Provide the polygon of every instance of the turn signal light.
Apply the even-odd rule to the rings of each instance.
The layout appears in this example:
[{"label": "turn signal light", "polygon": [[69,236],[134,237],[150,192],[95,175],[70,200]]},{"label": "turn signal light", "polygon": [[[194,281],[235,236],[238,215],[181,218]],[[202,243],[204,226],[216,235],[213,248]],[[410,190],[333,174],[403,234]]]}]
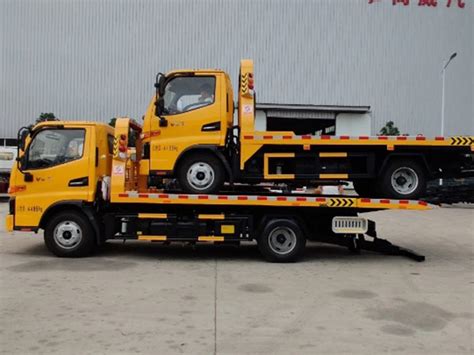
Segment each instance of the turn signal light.
[{"label": "turn signal light", "polygon": [[10,186],[7,193],[12,194],[19,192],[21,192],[26,190],[26,185],[19,185],[15,186]]}]

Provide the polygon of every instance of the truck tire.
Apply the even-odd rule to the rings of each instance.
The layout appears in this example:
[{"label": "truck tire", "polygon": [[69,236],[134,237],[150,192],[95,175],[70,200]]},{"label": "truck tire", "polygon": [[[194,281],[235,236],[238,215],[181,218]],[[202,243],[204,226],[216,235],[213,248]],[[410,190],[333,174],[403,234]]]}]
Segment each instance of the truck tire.
[{"label": "truck tire", "polygon": [[353,181],[353,183],[354,189],[359,196],[360,197],[376,197],[377,194],[376,187],[373,180],[365,179],[363,180],[357,180]]},{"label": "truck tire", "polygon": [[302,256],[306,243],[306,239],[300,227],[294,220],[286,219],[273,219],[268,222],[262,232],[257,238],[258,248],[267,261],[274,262],[293,262]]},{"label": "truck tire", "polygon": [[416,199],[421,197],[425,194],[426,188],[426,176],[425,171],[419,163],[411,159],[395,159],[397,160],[392,160],[384,171],[378,183],[378,191],[385,197],[397,199]]},{"label": "truck tire", "polygon": [[44,233],[44,241],[48,250],[58,257],[82,257],[91,254],[95,248],[95,233],[87,218],[79,212],[71,211],[66,211],[55,214],[47,224]]},{"label": "truck tire", "polygon": [[219,191],[223,185],[225,176],[223,166],[217,157],[209,153],[202,153],[198,154],[194,153],[186,157],[179,163],[177,176],[181,187],[186,193],[203,194],[215,193]]}]

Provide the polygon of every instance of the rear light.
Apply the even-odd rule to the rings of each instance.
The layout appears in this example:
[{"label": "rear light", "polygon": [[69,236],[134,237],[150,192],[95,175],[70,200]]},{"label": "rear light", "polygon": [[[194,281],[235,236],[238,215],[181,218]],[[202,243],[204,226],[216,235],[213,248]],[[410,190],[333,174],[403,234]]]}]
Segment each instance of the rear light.
[{"label": "rear light", "polygon": [[[125,134],[121,134],[119,137],[118,145],[118,149],[120,153],[126,153],[127,151],[127,135]],[[122,159],[126,157],[125,154],[120,154],[120,158],[122,158]]]},{"label": "rear light", "polygon": [[251,90],[255,89],[254,88],[254,83],[253,74],[251,73],[249,73],[248,78],[249,78],[248,81],[248,88]]}]

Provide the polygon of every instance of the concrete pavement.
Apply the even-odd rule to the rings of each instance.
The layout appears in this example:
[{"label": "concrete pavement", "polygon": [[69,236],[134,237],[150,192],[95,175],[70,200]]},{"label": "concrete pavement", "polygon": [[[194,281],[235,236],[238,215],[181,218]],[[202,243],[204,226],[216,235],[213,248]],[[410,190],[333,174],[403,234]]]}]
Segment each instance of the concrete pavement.
[{"label": "concrete pavement", "polygon": [[81,259],[61,259],[50,255],[43,245],[42,236],[29,233],[5,234],[3,222],[8,204],[1,203],[0,211],[0,354],[11,354],[300,354],[333,353],[468,354],[473,352],[473,286],[474,208],[442,208],[419,212],[397,211],[374,212],[366,215],[377,222],[380,236],[426,255],[426,262],[418,263],[402,257],[384,256],[366,252],[355,256],[343,248],[310,243],[304,261],[293,264],[272,264],[264,262],[253,244],[240,247],[199,246],[195,248],[147,243],[111,243],[97,256]]}]

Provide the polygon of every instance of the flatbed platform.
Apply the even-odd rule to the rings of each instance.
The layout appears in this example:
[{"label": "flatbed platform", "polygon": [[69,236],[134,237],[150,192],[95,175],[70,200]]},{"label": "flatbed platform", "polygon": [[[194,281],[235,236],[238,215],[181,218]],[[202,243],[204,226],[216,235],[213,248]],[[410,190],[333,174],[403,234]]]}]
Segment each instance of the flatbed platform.
[{"label": "flatbed platform", "polygon": [[303,194],[295,195],[282,195],[278,194],[268,195],[240,194],[233,195],[209,194],[195,195],[197,194],[185,194],[158,192],[143,192],[129,191],[112,195],[111,200],[112,203],[138,203],[168,205],[193,205],[197,202],[202,206],[208,205],[225,206],[235,205],[246,206],[264,206],[287,207],[309,207],[350,208],[365,211],[392,209],[419,210],[427,210],[432,208],[426,201],[364,198],[347,196],[327,196]]}]

